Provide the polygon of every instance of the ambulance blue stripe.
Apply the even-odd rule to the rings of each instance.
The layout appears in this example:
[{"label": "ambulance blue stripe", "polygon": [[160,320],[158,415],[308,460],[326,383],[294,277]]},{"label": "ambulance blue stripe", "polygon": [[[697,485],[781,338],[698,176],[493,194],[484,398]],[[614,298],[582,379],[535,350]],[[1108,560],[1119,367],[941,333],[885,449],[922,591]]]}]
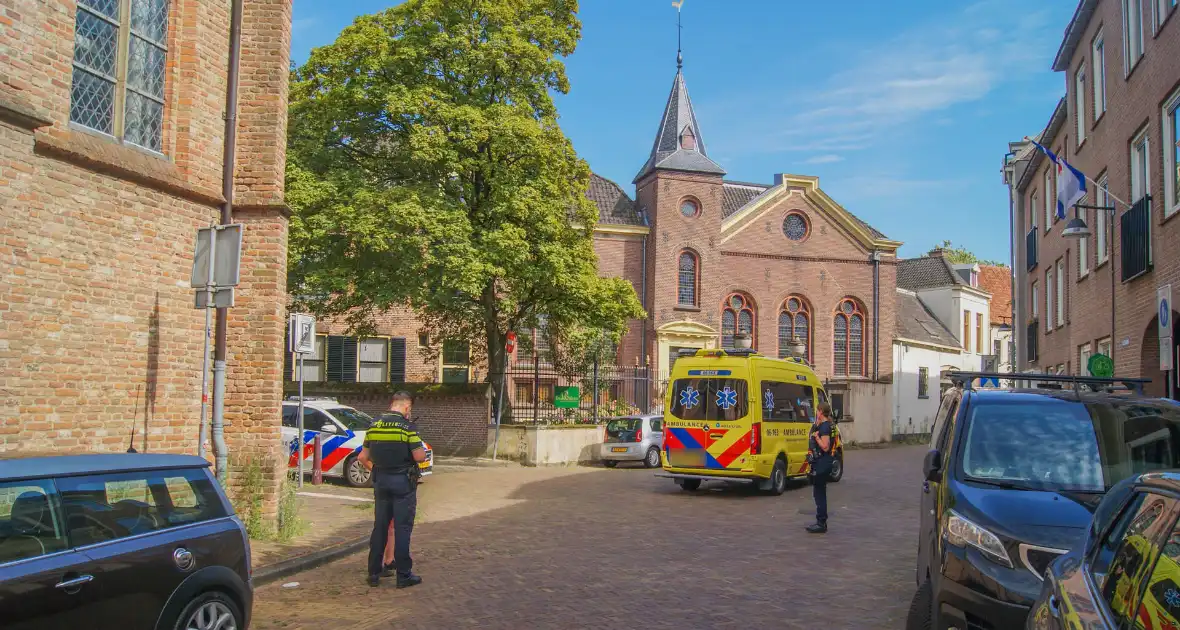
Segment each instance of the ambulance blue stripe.
[{"label": "ambulance blue stripe", "polygon": [[725,469],[726,467],[721,464],[714,456],[710,454],[706,451],[706,468],[713,469]]},{"label": "ambulance blue stripe", "polygon": [[693,448],[700,449],[704,447],[685,429],[681,428],[672,428],[671,431],[686,448]]}]

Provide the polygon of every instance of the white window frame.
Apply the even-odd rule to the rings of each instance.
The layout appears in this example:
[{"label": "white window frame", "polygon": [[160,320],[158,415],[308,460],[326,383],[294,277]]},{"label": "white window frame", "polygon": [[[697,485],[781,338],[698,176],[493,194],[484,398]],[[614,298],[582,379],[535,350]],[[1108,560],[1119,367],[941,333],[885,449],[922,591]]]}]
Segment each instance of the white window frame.
[{"label": "white window frame", "polygon": [[1085,371],[1088,370],[1088,363],[1090,356],[1092,356],[1091,344],[1089,342],[1082,344],[1079,348],[1079,358],[1078,367],[1079,375],[1086,376]]},{"label": "white window frame", "polygon": [[1180,210],[1180,187],[1177,182],[1177,155],[1180,151],[1180,141],[1175,140],[1178,136],[1177,129],[1180,125],[1180,88],[1165,102],[1162,111],[1162,128],[1161,145],[1164,149],[1164,208],[1165,216],[1171,216]]},{"label": "white window frame", "polygon": [[[303,367],[307,373],[304,378],[305,382],[325,382],[327,378],[327,334],[320,334],[315,337],[313,352],[304,356]],[[291,372],[293,381],[298,381],[300,377],[300,369],[299,354],[291,353],[292,368]]]},{"label": "white window frame", "polygon": [[1087,99],[1086,80],[1086,65],[1083,63],[1079,68],[1075,75],[1074,88],[1075,96],[1076,142],[1076,146],[1080,148],[1086,140],[1086,130],[1087,122],[1085,110],[1085,104]]},{"label": "white window frame", "polygon": [[1058,259],[1055,265],[1056,278],[1055,282],[1056,296],[1056,327],[1060,328],[1065,325],[1065,295],[1066,283],[1065,276],[1064,259]]},{"label": "white window frame", "polygon": [[1130,145],[1130,182],[1131,186],[1130,193],[1130,201],[1133,205],[1151,192],[1150,171],[1151,156],[1150,151],[1150,139],[1146,128],[1134,137]]},{"label": "white window frame", "polygon": [[1158,34],[1164,23],[1168,18],[1173,10],[1177,8],[1177,0],[1152,0],[1153,10],[1153,33]]},{"label": "white window frame", "polygon": [[1050,231],[1054,221],[1055,213],[1054,203],[1055,197],[1052,192],[1051,175],[1052,168],[1050,164],[1043,175],[1044,197],[1044,206],[1045,228],[1046,232]]},{"label": "white window frame", "polygon": [[1035,320],[1039,316],[1039,308],[1040,298],[1038,282],[1033,280],[1030,288],[1032,308],[1032,315]]},{"label": "white window frame", "polygon": [[[1110,228],[1112,223],[1113,213],[1103,210],[1095,210],[1096,242],[1097,265],[1102,265],[1109,259],[1110,241]],[[1098,185],[1096,189],[1096,206],[1108,207],[1112,204],[1108,190],[1108,178],[1104,173],[1098,181]]]},{"label": "white window frame", "polygon": [[[1077,280],[1079,281],[1090,273],[1090,262],[1089,241],[1090,237],[1086,236],[1078,240],[1078,249],[1076,258],[1078,262],[1078,275]],[[1081,203],[1085,204],[1085,197]]]},{"label": "white window frame", "polygon": [[[390,370],[391,350],[389,337],[359,337],[357,341],[357,356],[356,383],[388,383],[390,378]],[[382,376],[381,380],[369,380],[364,377],[364,369],[381,366],[382,361],[365,360],[364,348],[367,342],[378,342],[383,344],[383,358]]]},{"label": "white window frame", "polygon": [[1103,31],[1099,30],[1092,43],[1092,66],[1094,70],[1091,82],[1093,93],[1093,120],[1098,121],[1107,110],[1106,83],[1105,48]]},{"label": "white window frame", "polygon": [[1111,337],[1105,337],[1097,341],[1096,347],[1097,353],[1110,357],[1112,349],[1112,341]]},{"label": "white window frame", "polygon": [[1052,331],[1054,327],[1054,320],[1053,299],[1055,294],[1054,289],[1054,281],[1055,273],[1052,265],[1046,269],[1045,290],[1046,317],[1045,321],[1046,325],[1046,331]]},{"label": "white window frame", "polygon": [[1144,55],[1144,42],[1143,21],[1142,0],[1123,0],[1122,5],[1123,29],[1124,67],[1125,75],[1129,76],[1140,60]]},{"label": "white window frame", "polygon": [[1033,210],[1029,213],[1032,218],[1032,227],[1035,233],[1038,224],[1036,220],[1039,212],[1039,196],[1038,191],[1034,190],[1031,194],[1030,199],[1030,208]]}]

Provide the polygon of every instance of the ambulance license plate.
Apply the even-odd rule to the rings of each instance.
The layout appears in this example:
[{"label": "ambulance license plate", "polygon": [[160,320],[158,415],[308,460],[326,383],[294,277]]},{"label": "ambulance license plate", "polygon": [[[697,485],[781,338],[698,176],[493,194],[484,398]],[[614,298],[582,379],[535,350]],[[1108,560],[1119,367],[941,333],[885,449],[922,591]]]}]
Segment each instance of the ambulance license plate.
[{"label": "ambulance license plate", "polygon": [[625,453],[629,450],[628,449],[627,447],[615,447],[610,450],[615,453]]},{"label": "ambulance license plate", "polygon": [[706,452],[702,449],[680,449],[671,451],[675,455],[671,458],[673,467],[689,467],[702,468],[706,466]]}]

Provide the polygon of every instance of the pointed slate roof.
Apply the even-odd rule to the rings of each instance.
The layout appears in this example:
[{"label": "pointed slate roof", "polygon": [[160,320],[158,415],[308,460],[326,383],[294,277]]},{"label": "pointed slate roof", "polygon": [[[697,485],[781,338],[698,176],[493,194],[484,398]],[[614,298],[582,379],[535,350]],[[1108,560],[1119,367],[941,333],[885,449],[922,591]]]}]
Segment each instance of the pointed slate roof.
[{"label": "pointed slate roof", "polygon": [[[648,160],[635,178],[636,183],[654,170],[663,169],[720,175],[725,175],[725,170],[719,165],[708,157],[705,144],[688,93],[682,71],[678,69],[651,153]],[[686,147],[680,141],[686,130],[690,132],[695,141]]]}]

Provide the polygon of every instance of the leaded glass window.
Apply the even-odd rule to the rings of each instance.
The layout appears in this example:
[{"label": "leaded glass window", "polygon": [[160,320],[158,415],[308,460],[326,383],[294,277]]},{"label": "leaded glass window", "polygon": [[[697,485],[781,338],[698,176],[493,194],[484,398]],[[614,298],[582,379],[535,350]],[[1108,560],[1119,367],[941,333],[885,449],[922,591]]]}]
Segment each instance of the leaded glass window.
[{"label": "leaded glass window", "polygon": [[792,241],[801,241],[805,239],[808,233],[808,225],[806,219],[800,213],[791,213],[786,216],[783,223],[783,231],[785,236]]},{"label": "leaded glass window", "polygon": [[784,358],[788,356],[787,348],[795,337],[804,344],[804,358],[810,362],[811,358],[809,333],[810,331],[810,313],[805,300],[797,296],[791,296],[784,303],[779,316],[779,358]]},{"label": "leaded glass window", "polygon": [[722,315],[722,347],[728,349],[734,348],[734,338],[736,333],[744,333],[750,335],[756,348],[756,338],[754,334],[754,311],[752,301],[743,294],[736,293],[729,296],[724,303]]},{"label": "leaded glass window", "polygon": [[694,253],[687,251],[680,253],[678,277],[678,304],[684,306],[697,306],[698,269],[698,262],[697,257]]},{"label": "leaded glass window", "polygon": [[865,342],[864,337],[865,319],[860,307],[854,300],[844,299],[837,308],[834,318],[833,348],[834,374],[843,377],[864,375],[864,356]]},{"label": "leaded glass window", "polygon": [[162,138],[169,10],[169,0],[79,0],[76,18],[70,117],[71,122],[112,136],[123,141],[158,152],[162,150]]}]

